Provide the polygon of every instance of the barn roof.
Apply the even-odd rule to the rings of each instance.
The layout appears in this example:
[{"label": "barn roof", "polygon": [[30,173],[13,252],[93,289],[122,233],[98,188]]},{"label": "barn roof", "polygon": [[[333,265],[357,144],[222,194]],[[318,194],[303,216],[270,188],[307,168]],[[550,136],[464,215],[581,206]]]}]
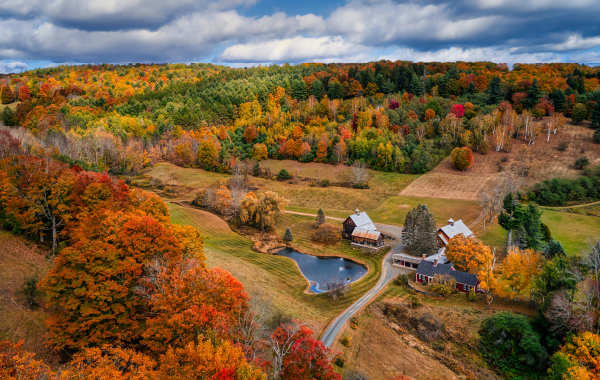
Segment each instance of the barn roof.
[{"label": "barn roof", "polygon": [[446,247],[442,247],[440,248],[439,248],[438,252],[427,257],[423,260],[434,262],[437,260],[438,263],[444,264],[448,263],[448,260],[445,254]]},{"label": "barn roof", "polygon": [[363,228],[369,230],[376,230],[376,228],[374,224],[366,212],[362,211],[364,212],[356,212],[349,216],[350,217],[357,228]]},{"label": "barn roof", "polygon": [[352,233],[352,236],[355,237],[364,238],[374,240],[378,240],[381,234],[380,232],[373,229],[370,229],[362,227],[355,227]]},{"label": "barn roof", "polygon": [[459,234],[463,234],[466,237],[472,236],[473,232],[466,226],[462,220],[454,221],[452,218],[447,225],[440,228],[441,231],[450,239]]},{"label": "barn roof", "polygon": [[455,279],[457,283],[465,284],[472,286],[477,286],[478,282],[477,276],[473,274],[465,272],[455,270],[451,263],[445,264],[440,264],[434,265],[436,263],[424,260],[419,263],[417,270],[417,274],[419,274],[427,276],[432,277],[437,274],[442,275],[449,275]]}]

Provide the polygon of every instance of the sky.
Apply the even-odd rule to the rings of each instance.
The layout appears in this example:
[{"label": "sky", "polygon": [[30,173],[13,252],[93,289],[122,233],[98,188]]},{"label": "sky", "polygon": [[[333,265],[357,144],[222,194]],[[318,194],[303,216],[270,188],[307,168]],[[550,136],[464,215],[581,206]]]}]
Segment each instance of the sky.
[{"label": "sky", "polygon": [[208,62],[236,66],[279,63],[322,62],[363,62],[383,59],[421,61],[490,61],[506,63],[573,62],[595,65],[600,64],[600,0],[380,0],[329,0],[222,0],[218,1],[196,0],[1,0],[0,5],[0,73],[13,72],[61,64],[155,62]]}]

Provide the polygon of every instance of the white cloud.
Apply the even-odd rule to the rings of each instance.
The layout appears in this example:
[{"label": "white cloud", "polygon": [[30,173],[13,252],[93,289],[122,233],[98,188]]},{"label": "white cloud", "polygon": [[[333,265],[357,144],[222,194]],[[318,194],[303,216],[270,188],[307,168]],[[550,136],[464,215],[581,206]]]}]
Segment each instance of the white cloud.
[{"label": "white cloud", "polygon": [[21,72],[29,69],[30,67],[27,63],[19,61],[0,61],[0,73],[10,73]]},{"label": "white cloud", "polygon": [[359,59],[359,53],[369,50],[366,47],[350,43],[346,41],[340,36],[334,37],[316,37],[312,38],[302,37],[297,37],[233,45],[226,48],[221,56],[222,60],[227,61],[250,62],[290,62],[320,60],[325,61],[337,58],[354,58]]},{"label": "white cloud", "polygon": [[447,41],[463,39],[472,39],[500,28],[504,21],[501,16],[491,15],[461,18],[454,16],[446,4],[434,5],[424,5],[413,3],[396,3],[388,0],[379,2],[352,2],[335,10],[327,20],[328,28],[334,33],[343,34],[356,41],[380,44],[388,42],[427,41]]},{"label": "white cloud", "polygon": [[563,42],[552,44],[545,45],[548,49],[560,51],[566,51],[575,50],[588,49],[600,46],[600,36],[590,37],[585,38],[578,34],[570,34]]},{"label": "white cloud", "polygon": [[441,62],[464,61],[490,61],[500,63],[535,63],[559,60],[558,56],[552,53],[517,53],[515,49],[491,48],[470,48],[451,47],[432,51],[420,51],[409,48],[400,48],[379,57],[378,59],[401,60],[407,60],[425,62]]}]

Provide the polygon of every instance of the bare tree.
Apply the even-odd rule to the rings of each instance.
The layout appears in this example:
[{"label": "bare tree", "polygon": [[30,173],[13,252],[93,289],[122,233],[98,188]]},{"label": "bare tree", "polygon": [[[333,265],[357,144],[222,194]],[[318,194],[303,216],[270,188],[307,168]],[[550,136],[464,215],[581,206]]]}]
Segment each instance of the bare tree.
[{"label": "bare tree", "polygon": [[369,179],[369,173],[366,164],[360,161],[355,161],[351,169],[351,181],[353,185],[361,186],[367,186]]},{"label": "bare tree", "polygon": [[287,324],[285,327],[287,333],[284,339],[276,339],[275,337],[271,336],[269,343],[272,354],[272,363],[273,379],[278,380],[282,379],[281,375],[283,368],[283,362],[287,355],[291,353],[297,337],[295,336],[301,328],[296,324]]}]

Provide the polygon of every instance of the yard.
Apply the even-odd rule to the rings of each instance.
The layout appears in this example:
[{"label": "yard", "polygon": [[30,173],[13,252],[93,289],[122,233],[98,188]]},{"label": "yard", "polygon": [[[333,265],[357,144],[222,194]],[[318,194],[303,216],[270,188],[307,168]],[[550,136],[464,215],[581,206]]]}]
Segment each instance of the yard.
[{"label": "yard", "polygon": [[302,321],[311,327],[318,334],[331,319],[374,285],[380,273],[380,258],[376,257],[363,256],[360,251],[353,248],[345,241],[330,247],[320,247],[309,240],[312,218],[293,215],[283,216],[277,233],[283,234],[282,230],[287,226],[291,227],[295,238],[292,245],[305,253],[350,257],[367,265],[369,272],[363,279],[351,285],[350,289],[345,296],[334,302],[326,294],[316,295],[306,293],[307,283],[294,262],[288,258],[255,252],[251,248],[252,244],[250,240],[232,231],[224,221],[216,215],[200,210],[168,202],[173,223],[195,226],[205,237],[205,253],[209,267],[220,267],[229,271],[244,284],[246,290],[252,298],[256,300],[253,304],[267,304],[269,309],[265,312],[272,317],[281,314]]}]

